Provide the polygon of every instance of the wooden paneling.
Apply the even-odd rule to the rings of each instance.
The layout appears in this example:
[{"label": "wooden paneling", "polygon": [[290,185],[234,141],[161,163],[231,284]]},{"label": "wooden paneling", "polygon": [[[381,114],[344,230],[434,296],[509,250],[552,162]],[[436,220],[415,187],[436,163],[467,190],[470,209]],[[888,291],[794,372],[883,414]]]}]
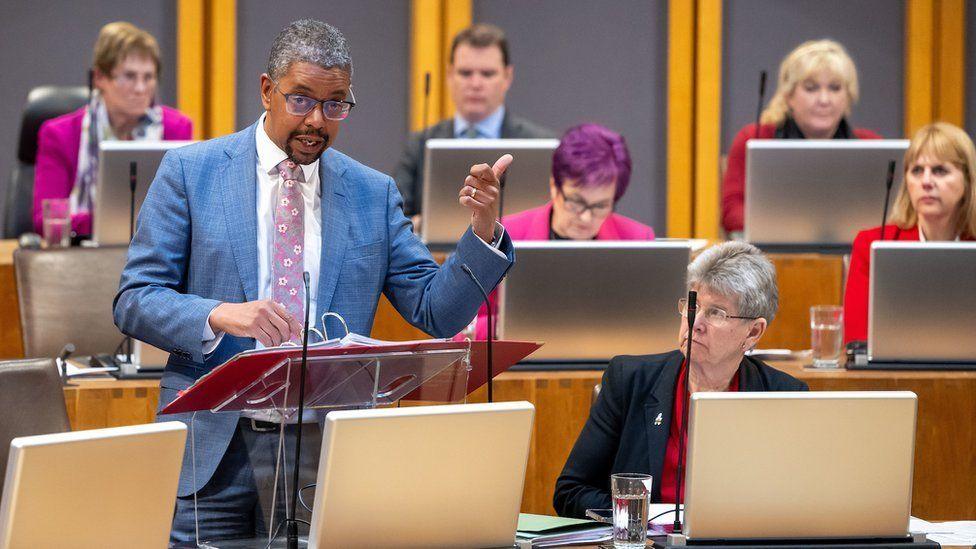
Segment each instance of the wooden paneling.
[{"label": "wooden paneling", "polygon": [[809,310],[812,305],[841,305],[843,298],[844,270],[843,256],[835,255],[801,254],[769,254],[776,269],[779,291],[779,311],[759,344],[759,348],[785,348],[797,350],[810,348]]},{"label": "wooden paneling", "polygon": [[19,315],[19,309],[12,255],[17,246],[17,240],[0,240],[0,359],[23,358],[23,343]]},{"label": "wooden paneling", "polygon": [[153,423],[158,405],[159,393],[158,380],[144,380],[122,381],[104,379],[75,381],[76,385],[64,388],[65,401],[72,430],[81,430]]}]

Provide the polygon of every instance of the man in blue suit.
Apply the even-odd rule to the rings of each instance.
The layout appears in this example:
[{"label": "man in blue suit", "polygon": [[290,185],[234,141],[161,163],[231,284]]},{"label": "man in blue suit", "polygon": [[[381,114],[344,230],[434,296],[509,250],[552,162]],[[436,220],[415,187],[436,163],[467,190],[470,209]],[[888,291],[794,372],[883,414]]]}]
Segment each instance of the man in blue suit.
[{"label": "man in blue suit", "polygon": [[[310,317],[329,311],[343,316],[350,331],[368,335],[381,292],[410,323],[439,338],[458,333],[474,316],[483,299],[476,285],[461,269],[466,264],[486,288],[494,288],[514,261],[513,245],[497,221],[498,179],[512,160],[507,154],[492,166],[474,165],[459,192],[459,204],[471,211],[471,228],[460,238],[455,255],[438,267],[401,212],[401,199],[393,180],[330,148],[344,119],[355,104],[351,87],[352,62],[343,36],[337,29],[315,20],[300,20],[285,27],[273,42],[267,73],[260,78],[262,103],[266,111],[254,125],[235,134],[170,151],[164,158],[143,205],[113,308],[116,325],[126,334],[171,352],[160,387],[163,406],[205,373],[243,350],[297,340],[304,314],[304,290],[293,273],[310,272]],[[278,438],[273,428],[259,429],[260,419],[233,413],[200,413],[176,418],[193,424],[193,446],[189,440],[181,476],[172,539],[177,542],[194,540],[194,498],[199,503],[201,539],[248,537],[264,526],[248,453],[256,442],[273,448]],[[329,317],[328,334],[343,333]]]}]

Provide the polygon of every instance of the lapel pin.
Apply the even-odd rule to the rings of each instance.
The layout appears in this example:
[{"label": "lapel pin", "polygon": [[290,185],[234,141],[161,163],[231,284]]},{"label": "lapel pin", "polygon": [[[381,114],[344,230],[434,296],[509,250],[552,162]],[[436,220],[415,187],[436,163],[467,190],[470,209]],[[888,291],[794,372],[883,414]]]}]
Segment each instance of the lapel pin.
[{"label": "lapel pin", "polygon": [[659,427],[662,423],[662,413],[660,411],[654,420],[654,425]]}]

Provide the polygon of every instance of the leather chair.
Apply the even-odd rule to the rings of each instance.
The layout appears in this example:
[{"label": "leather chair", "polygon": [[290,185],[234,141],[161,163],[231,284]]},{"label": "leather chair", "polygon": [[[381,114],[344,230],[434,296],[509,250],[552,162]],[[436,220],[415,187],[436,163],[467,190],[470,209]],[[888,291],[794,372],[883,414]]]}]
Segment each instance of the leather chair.
[{"label": "leather chair", "polygon": [[14,252],[14,263],[25,357],[55,357],[66,343],[75,344],[76,354],[85,355],[114,352],[124,337],[115,326],[112,313],[113,300],[118,288],[126,257],[127,246],[107,246],[96,248],[67,248],[40,250],[19,249]]},{"label": "leather chair", "polygon": [[33,208],[34,168],[36,160],[39,130],[42,123],[49,119],[74,111],[87,103],[89,94],[87,88],[82,86],[63,87],[59,86],[41,86],[30,91],[22,117],[16,163],[12,171],[11,178],[6,190],[3,238],[16,238],[26,232],[33,232],[32,212]]},{"label": "leather chair", "polygon": [[18,437],[71,431],[67,413],[61,380],[54,359],[0,361],[0,493],[2,493],[11,440]]}]

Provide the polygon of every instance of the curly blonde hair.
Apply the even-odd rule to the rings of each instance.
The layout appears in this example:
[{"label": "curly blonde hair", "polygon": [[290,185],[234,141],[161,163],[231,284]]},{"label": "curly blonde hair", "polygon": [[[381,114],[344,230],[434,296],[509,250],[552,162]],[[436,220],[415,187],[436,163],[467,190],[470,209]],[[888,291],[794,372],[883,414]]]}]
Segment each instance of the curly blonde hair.
[{"label": "curly blonde hair", "polygon": [[837,76],[843,81],[849,100],[845,116],[849,116],[851,106],[856,103],[859,97],[859,86],[856,68],[853,61],[843,46],[835,41],[826,39],[804,42],[788,54],[780,65],[776,92],[761,116],[761,124],[782,125],[789,113],[787,101],[798,85],[817,71],[825,70]]},{"label": "curly blonde hair", "polygon": [[[943,122],[937,122],[925,126],[916,131],[904,156],[903,165],[905,175],[922,155],[938,161],[952,163],[963,173],[965,184],[963,195],[957,209],[955,224],[957,234],[966,239],[976,238],[976,149],[973,142],[966,132],[954,125]],[[910,229],[918,224],[918,216],[909,196],[907,185],[902,184],[888,221],[902,229]]]}]

